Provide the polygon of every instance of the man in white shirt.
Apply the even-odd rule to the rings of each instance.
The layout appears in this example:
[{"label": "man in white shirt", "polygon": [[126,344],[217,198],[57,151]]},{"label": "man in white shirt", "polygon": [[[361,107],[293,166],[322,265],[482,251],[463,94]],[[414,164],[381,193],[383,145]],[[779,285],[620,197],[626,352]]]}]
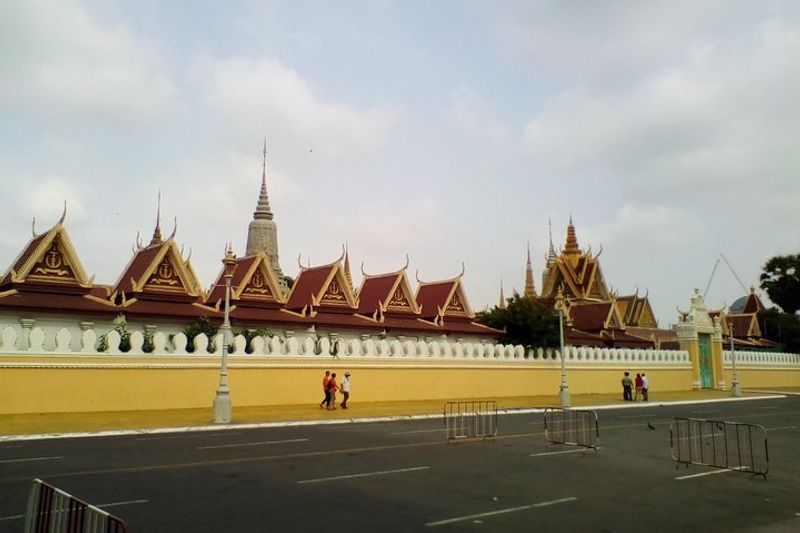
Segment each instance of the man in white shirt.
[{"label": "man in white shirt", "polygon": [[642,383],[643,381],[642,387],[643,401],[648,401],[648,396],[649,382],[647,376],[643,372],[642,377]]},{"label": "man in white shirt", "polygon": [[349,398],[350,392],[350,373],[346,372],[340,386],[340,389],[343,395],[343,400],[340,405],[343,409],[347,409],[347,402]]}]

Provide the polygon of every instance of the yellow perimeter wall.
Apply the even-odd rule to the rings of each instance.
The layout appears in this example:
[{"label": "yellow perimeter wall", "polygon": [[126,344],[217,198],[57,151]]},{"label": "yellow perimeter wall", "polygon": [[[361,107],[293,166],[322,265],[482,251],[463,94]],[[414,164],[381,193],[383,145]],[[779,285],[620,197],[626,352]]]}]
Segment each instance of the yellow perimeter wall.
[{"label": "yellow perimeter wall", "polygon": [[[360,403],[398,400],[492,398],[533,395],[557,395],[560,381],[560,368],[557,362],[482,362],[478,364],[464,362],[405,360],[380,361],[352,360],[304,360],[269,357],[231,358],[229,380],[233,403],[240,406],[285,405],[319,402],[323,396],[321,382],[324,370],[328,368],[337,373],[340,382],[345,370],[352,373],[352,397]],[[32,357],[0,356],[0,414],[145,410],[208,407],[213,399],[219,376],[218,359],[205,358],[199,363],[198,358],[67,356]],[[567,369],[571,394],[621,392],[620,380],[625,369],[620,367],[575,364]],[[692,370],[690,365],[663,367],[654,366],[629,371],[646,371],[652,392],[692,390]]]}]

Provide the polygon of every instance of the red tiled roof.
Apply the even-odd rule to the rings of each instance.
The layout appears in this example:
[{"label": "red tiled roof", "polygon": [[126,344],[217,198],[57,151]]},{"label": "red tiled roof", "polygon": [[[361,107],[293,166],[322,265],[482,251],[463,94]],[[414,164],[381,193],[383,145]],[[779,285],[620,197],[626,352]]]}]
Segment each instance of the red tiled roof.
[{"label": "red tiled roof", "polygon": [[[259,257],[255,256],[236,258],[236,268],[231,279],[231,289],[232,291],[242,283],[246,274],[247,274],[253,263]],[[224,301],[225,289],[224,267],[218,276],[206,301],[210,304],[214,304],[219,300]]]},{"label": "red tiled roof", "polygon": [[565,343],[570,345],[583,346],[594,346],[601,347],[605,346],[605,340],[599,335],[587,332],[570,327],[565,329]]},{"label": "red tiled roof", "polygon": [[653,348],[655,345],[654,341],[627,334],[626,332],[617,330],[618,331],[604,332],[613,342],[613,347],[646,348]]},{"label": "red tiled roof", "polygon": [[73,312],[98,313],[115,315],[119,312],[112,304],[104,304],[79,293],[68,294],[64,293],[19,291],[0,298],[0,308],[11,308],[40,310],[51,312]]},{"label": "red tiled roof", "polygon": [[151,264],[156,256],[162,248],[163,244],[159,244],[139,250],[131,261],[119,280],[115,288],[116,291],[122,293],[129,293],[133,290],[132,279],[138,281]]},{"label": "red tiled roof", "polygon": [[287,309],[301,309],[306,306],[313,304],[313,299],[323,288],[323,286],[335,267],[335,264],[305,269],[300,272],[295,282],[286,305]]},{"label": "red tiled roof", "polygon": [[364,315],[373,315],[378,309],[380,304],[385,302],[391,295],[390,293],[396,282],[399,275],[398,273],[383,275],[366,277],[359,292],[359,302],[358,313]]},{"label": "red tiled roof", "polygon": [[418,318],[395,316],[386,316],[380,326],[391,332],[416,332],[430,334],[438,333],[440,334],[446,332],[443,328],[432,323]]},{"label": "red tiled roof", "polygon": [[757,313],[764,309],[764,305],[763,304],[755,292],[751,292],[748,297],[744,307],[742,313],[746,314],[749,313]]},{"label": "red tiled roof", "polygon": [[119,307],[118,310],[125,313],[129,316],[144,316],[162,318],[183,317],[195,318],[204,317],[222,317],[222,312],[209,307],[198,304],[191,301],[165,301],[146,299],[138,299],[138,300],[124,307]]},{"label": "red tiled roof", "polygon": [[421,316],[427,319],[439,316],[439,308],[444,308],[447,303],[447,299],[451,292],[456,281],[450,281],[420,285],[416,297],[417,302],[421,310]]},{"label": "red tiled roof", "polygon": [[611,310],[612,302],[603,302],[605,303],[579,304],[571,306],[568,313],[574,327],[580,330],[591,331],[602,330]]},{"label": "red tiled roof", "polygon": [[[742,339],[746,338],[749,336],[753,322],[756,318],[754,314],[742,314],[740,315],[728,315],[725,319],[728,325],[733,321],[734,331],[734,337]],[[729,328],[727,333],[730,334]]]},{"label": "red tiled roof", "polygon": [[476,335],[486,336],[488,335],[496,337],[502,335],[503,332],[487,326],[471,321],[463,321],[459,320],[445,319],[443,327],[447,333],[458,333]]},{"label": "red tiled roof", "polygon": [[50,232],[45,232],[32,239],[21,253],[8,273],[0,283],[0,285],[5,285],[11,281],[11,270],[18,272],[35,251],[37,247],[48,234]]},{"label": "red tiled roof", "polygon": [[[304,324],[308,328],[312,323],[311,319],[292,313],[286,312],[276,308],[255,307],[238,304],[232,309],[230,314],[231,320],[262,324],[263,325],[279,324],[292,325]],[[222,315],[222,310],[219,315]]]},{"label": "red tiled roof", "polygon": [[664,340],[677,339],[677,334],[675,331],[655,328],[646,328],[629,326],[625,331],[629,334],[640,337],[649,338],[653,336],[663,342]]}]

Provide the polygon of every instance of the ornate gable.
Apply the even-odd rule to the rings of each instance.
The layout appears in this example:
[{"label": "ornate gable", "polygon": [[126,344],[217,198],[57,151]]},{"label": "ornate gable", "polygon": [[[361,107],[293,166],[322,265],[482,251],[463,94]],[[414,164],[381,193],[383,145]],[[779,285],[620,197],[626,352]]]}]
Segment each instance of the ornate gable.
[{"label": "ornate gable", "polygon": [[405,269],[399,273],[397,281],[383,307],[383,312],[394,312],[419,314],[420,310],[418,305],[414,298],[412,291],[405,274]]},{"label": "ornate gable", "polygon": [[177,292],[182,293],[187,291],[181,278],[178,273],[173,261],[169,254],[165,254],[143,286],[143,291],[147,292],[151,291],[162,292]]},{"label": "ornate gable", "polygon": [[87,277],[80,261],[63,224],[63,216],[60,221],[44,234],[34,236],[20,255],[4,278],[8,281],[16,283],[33,282],[60,285],[72,285],[86,288],[91,287],[92,283]]},{"label": "ornate gable", "polygon": [[204,295],[194,271],[188,261],[183,259],[174,241],[170,239],[164,242],[155,244],[139,250],[129,265],[117,286],[118,292],[185,295],[200,297]]},{"label": "ornate gable", "polygon": [[355,308],[355,296],[351,290],[343,269],[338,261],[331,270],[331,273],[314,300],[314,306],[327,306]]},{"label": "ornate gable", "polygon": [[251,301],[283,303],[283,294],[280,290],[277,278],[272,270],[268,259],[264,253],[260,252],[247,271],[234,292],[234,299]]}]

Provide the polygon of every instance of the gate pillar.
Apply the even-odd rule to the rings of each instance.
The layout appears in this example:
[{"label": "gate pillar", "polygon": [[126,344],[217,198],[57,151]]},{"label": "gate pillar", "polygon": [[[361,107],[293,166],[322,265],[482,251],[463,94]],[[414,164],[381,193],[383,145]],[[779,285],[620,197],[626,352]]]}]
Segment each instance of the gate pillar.
[{"label": "gate pillar", "polygon": [[[705,306],[703,298],[698,289],[695,289],[691,302],[691,306],[688,312],[679,311],[679,321],[676,331],[681,349],[688,351],[692,367],[692,389],[713,388],[715,383],[720,386],[714,377],[722,379],[722,336],[718,318],[715,323]],[[700,335],[708,335],[711,339],[710,353],[711,359],[711,365],[701,365]],[[724,381],[720,384],[724,387]],[[711,373],[710,377],[707,373]]]}]

